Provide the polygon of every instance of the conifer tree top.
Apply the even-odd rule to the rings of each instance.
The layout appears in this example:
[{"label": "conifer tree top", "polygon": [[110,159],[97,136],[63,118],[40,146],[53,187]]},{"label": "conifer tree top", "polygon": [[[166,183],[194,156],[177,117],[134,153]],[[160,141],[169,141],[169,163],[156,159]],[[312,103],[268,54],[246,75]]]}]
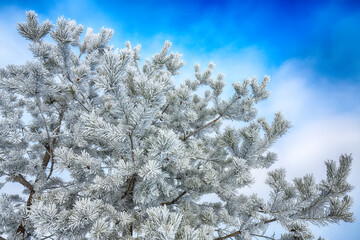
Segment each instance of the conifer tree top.
[{"label": "conifer tree top", "polygon": [[[350,210],[352,199],[346,194],[353,188],[347,181],[351,166],[352,155],[341,155],[339,162],[326,161],[327,177],[318,184],[310,174],[290,182],[286,180],[284,168],[270,171],[266,182],[271,188],[269,201],[265,201],[254,195],[239,194],[238,190],[253,183],[251,169],[268,168],[277,160],[277,155],[269,149],[291,126],[281,113],[276,113],[272,122],[258,115],[256,104],[270,96],[267,87],[271,77],[265,76],[260,82],[254,78],[233,83],[233,95],[225,100],[222,94],[225,83],[223,74],[213,75],[213,62],[203,71],[195,64],[195,77],[175,85],[173,77],[181,72],[181,67],[185,64],[180,53],[170,52],[171,43],[166,41],[161,51],[140,65],[140,46],[132,47],[128,41],[123,49],[116,49],[108,44],[113,34],[113,30],[102,28],[98,34],[62,16],[55,24],[47,20],[40,24],[35,12],[26,12],[27,22],[17,24],[20,35],[29,40],[29,48],[35,59],[20,66],[10,65],[0,71],[1,117],[0,176],[23,187],[22,195],[3,194],[0,199],[0,236],[7,239],[189,239],[313,239],[309,224],[321,226],[342,221],[353,222],[353,214]],[[281,223],[286,233],[275,237],[266,232],[270,224]],[[214,203],[205,202],[207,194],[213,194],[218,200]],[[223,120],[231,120],[236,123],[233,127],[223,125]],[[52,40],[45,41],[47,35]]]}]

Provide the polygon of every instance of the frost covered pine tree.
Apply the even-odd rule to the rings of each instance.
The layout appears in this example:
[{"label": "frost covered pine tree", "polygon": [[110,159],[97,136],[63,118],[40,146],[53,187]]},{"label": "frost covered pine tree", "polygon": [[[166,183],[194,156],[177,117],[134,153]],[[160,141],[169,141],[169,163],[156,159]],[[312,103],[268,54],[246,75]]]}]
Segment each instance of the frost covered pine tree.
[{"label": "frost covered pine tree", "polygon": [[[279,112],[270,124],[265,119],[257,116],[255,104],[267,98],[269,93],[266,89],[270,77],[265,76],[260,85],[255,78],[233,84],[234,95],[226,101],[220,97],[224,86],[223,75],[212,78],[213,63],[202,74],[199,65],[195,65],[195,79],[174,85],[173,78],[184,64],[179,53],[169,53],[171,42],[166,42],[160,53],[140,65],[140,46],[132,47],[128,41],[121,51],[107,45],[114,31],[104,28],[96,35],[89,27],[81,40],[84,27],[71,20],[59,18],[55,26],[47,20],[40,24],[35,13],[31,10],[26,14],[27,22],[17,24],[19,33],[29,40],[34,59],[21,66],[9,65],[0,71],[1,116],[0,147],[0,174],[3,184],[13,182],[24,188],[21,195],[2,194],[0,200],[0,234],[2,239],[166,239],[188,240],[213,239],[275,239],[267,230],[269,225],[279,222],[287,232],[275,238],[285,240],[314,238],[308,224],[324,225],[341,221],[352,222],[353,218],[350,209],[352,201],[346,194],[353,188],[346,180],[350,170],[351,155],[342,155],[339,162],[326,161],[327,177],[317,184],[311,174],[288,183],[285,178],[285,169],[270,171],[267,181],[271,188],[270,198],[266,202],[255,195],[239,194],[237,190],[252,183],[251,169],[270,167],[276,159],[276,154],[268,151],[272,144],[287,131],[290,125]],[[213,193],[220,199],[217,203],[206,203],[202,196]],[[222,127],[221,121],[227,119],[242,123],[237,127]],[[208,89],[200,95],[199,87]]]}]

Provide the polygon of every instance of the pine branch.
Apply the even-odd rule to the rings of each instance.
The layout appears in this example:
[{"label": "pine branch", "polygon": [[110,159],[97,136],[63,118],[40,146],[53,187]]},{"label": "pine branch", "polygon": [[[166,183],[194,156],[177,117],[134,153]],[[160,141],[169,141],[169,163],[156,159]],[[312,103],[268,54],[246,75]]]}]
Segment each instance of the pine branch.
[{"label": "pine branch", "polygon": [[[213,240],[222,240],[233,237],[237,235],[243,233],[239,230],[237,231],[236,231],[225,236],[216,238]],[[270,223],[278,220],[275,218],[272,219],[264,221],[264,224]]]},{"label": "pine branch", "polygon": [[220,113],[218,117],[211,121],[194,131],[189,134],[182,139],[182,141],[185,141],[190,137],[204,129],[211,125],[212,125],[218,121],[219,119],[223,117],[226,112],[237,100],[241,98],[242,97],[238,96],[230,103],[222,113]]},{"label": "pine branch", "polygon": [[135,165],[135,160],[134,145],[132,135],[133,134],[129,134],[131,149],[131,155],[133,164]]},{"label": "pine branch", "polygon": [[[27,217],[24,217],[21,222],[16,231],[16,232],[20,234],[24,237],[25,235],[26,229],[25,218]],[[35,193],[35,190],[31,189],[33,190],[30,190],[30,192],[26,205],[28,211],[30,210],[30,206],[32,205],[33,194]],[[25,214],[28,215],[28,212]],[[28,234],[29,236],[31,235],[29,234]]]},{"label": "pine branch", "polygon": [[269,220],[264,221],[264,224],[270,223],[278,220],[279,219],[274,218]]},{"label": "pine branch", "polygon": [[183,138],[182,141],[185,141],[190,137],[204,129],[209,126],[213,124],[219,120],[223,115],[221,113],[218,117],[204,125],[196,130],[192,132]]},{"label": "pine branch", "polygon": [[237,235],[243,233],[239,230],[235,232],[234,232],[223,237],[219,237],[214,239],[215,240],[222,240],[233,237]]},{"label": "pine branch", "polygon": [[171,205],[175,203],[183,196],[187,193],[187,191],[183,191],[180,195],[171,201],[169,202],[161,203],[162,206],[167,205]]},{"label": "pine branch", "polygon": [[[9,174],[3,172],[3,174],[4,174],[13,178],[13,180],[14,180],[22,185],[31,191],[33,190],[33,186],[26,180],[22,174],[18,174],[17,176],[13,176]],[[2,158],[0,158],[1,161],[6,161]]]},{"label": "pine branch", "polygon": [[41,107],[40,104],[41,103],[37,92],[36,100],[36,104],[38,107],[40,114],[41,118],[42,118],[44,125],[47,135],[48,141],[50,141],[50,136],[49,129],[47,125],[47,122],[46,121]]},{"label": "pine branch", "polygon": [[[135,158],[134,147],[133,138],[133,134],[138,124],[138,122],[136,122],[135,126],[134,126],[129,135],[130,140],[131,150],[132,161],[135,166]],[[144,110],[145,112],[145,109]]]},{"label": "pine branch", "polygon": [[47,175],[47,180],[49,180],[53,172],[54,166],[54,159],[52,155],[51,160],[51,164],[48,176]]},{"label": "pine branch", "polygon": [[86,108],[83,104],[84,103],[82,103],[75,97],[74,99],[89,113],[90,113],[90,110]]},{"label": "pine branch", "polygon": [[136,60],[134,60],[135,65],[139,75],[142,75],[142,73],[139,67],[138,61]]},{"label": "pine branch", "polygon": [[132,196],[133,194],[134,189],[137,175],[135,172],[131,177],[131,178],[128,179],[128,185],[127,189],[123,195],[122,195],[121,199],[123,199],[127,197],[128,196]]},{"label": "pine branch", "polygon": [[18,175],[13,177],[14,179],[15,180],[24,186],[31,191],[33,191],[33,186],[26,180],[22,174],[18,174]]},{"label": "pine branch", "polygon": [[62,122],[65,111],[66,106],[65,104],[60,106],[62,106],[60,113],[59,111],[58,123],[58,127],[56,127],[54,137],[52,138],[51,147],[51,164],[49,173],[47,177],[47,180],[50,179],[51,176],[53,172],[54,166],[54,155],[53,150],[54,152],[54,146],[56,142],[56,137],[59,135]]},{"label": "pine branch", "polygon": [[270,237],[263,235],[254,234],[250,234],[251,236],[260,237],[268,239],[275,240],[275,238]]},{"label": "pine branch", "polygon": [[[82,92],[79,92],[80,94],[83,98],[87,105],[90,105],[88,101],[87,100],[87,99]],[[89,112],[91,111],[86,108],[85,109]]]},{"label": "pine branch", "polygon": [[[34,195],[35,191],[32,185],[26,180],[22,174],[18,174],[18,175],[13,177],[14,181],[15,180],[30,190],[30,193],[26,204],[27,210],[30,210],[30,207],[32,203],[33,193]],[[24,222],[24,220],[23,218],[16,231],[18,233],[19,233],[24,236],[26,231],[26,225],[22,222]],[[1,161],[4,161],[3,157],[2,159],[1,157]],[[2,239],[4,238],[0,238],[0,240]]]},{"label": "pine branch", "polygon": [[48,164],[50,160],[50,152],[51,150],[49,145],[47,144],[44,145],[44,146],[46,150],[42,160],[42,169],[44,170],[46,169]]},{"label": "pine branch", "polygon": [[[53,153],[53,147],[56,142],[56,137],[60,132],[60,128],[65,110],[65,105],[63,105],[63,107],[59,115],[58,124],[55,135],[51,140],[51,145],[45,144],[46,151],[42,160],[42,169],[45,171],[50,160],[52,161],[50,171],[47,180],[49,179],[53,171],[54,164]],[[34,193],[35,195],[35,190],[34,190],[32,185],[26,181],[24,177],[20,174],[19,175],[19,182],[23,184],[25,186],[30,190],[30,193],[26,204],[28,212],[31,209],[32,201]],[[23,220],[17,229],[17,233],[24,235],[26,231],[26,225],[23,223],[24,219]],[[39,180],[38,176],[35,181],[35,183],[39,181]]]},{"label": "pine branch", "polygon": [[[134,189],[137,175],[135,172],[129,180],[128,187],[127,189],[121,198],[122,199],[127,198],[125,197],[130,196],[131,198],[131,202],[132,200],[132,196],[133,198]],[[133,236],[133,226],[131,223],[129,227],[130,236]]]},{"label": "pine branch", "polygon": [[162,115],[165,113],[169,106],[169,104],[167,104],[163,110],[161,114]]},{"label": "pine branch", "polygon": [[[51,236],[46,236],[46,237],[39,239],[42,240],[49,239],[53,239],[52,236],[54,235],[49,235]],[[0,240],[1,240],[1,239],[0,238]]]},{"label": "pine branch", "polygon": [[[70,57],[68,53],[67,53],[69,45],[67,43],[66,45],[62,45],[60,48],[63,56],[62,55],[64,62],[64,70],[63,75],[65,75],[67,79],[72,83],[74,83],[73,79],[73,75],[70,68],[71,68],[70,63]],[[64,73],[65,71],[65,74]]]}]

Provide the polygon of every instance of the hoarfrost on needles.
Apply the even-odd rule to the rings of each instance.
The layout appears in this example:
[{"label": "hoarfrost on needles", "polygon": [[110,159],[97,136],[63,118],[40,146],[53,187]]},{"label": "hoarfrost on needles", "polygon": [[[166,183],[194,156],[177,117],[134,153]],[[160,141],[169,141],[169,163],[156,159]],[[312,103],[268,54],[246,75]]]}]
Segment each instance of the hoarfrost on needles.
[{"label": "hoarfrost on needles", "polygon": [[[196,63],[194,79],[175,85],[173,78],[185,63],[179,53],[170,52],[171,43],[167,40],[158,54],[140,64],[140,45],[133,48],[127,41],[124,48],[115,50],[108,44],[114,31],[103,28],[97,34],[89,27],[83,36],[84,26],[61,16],[55,25],[47,20],[40,24],[34,11],[28,11],[26,22],[18,24],[18,32],[30,42],[29,48],[34,56],[33,60],[20,66],[10,65],[0,71],[0,117],[0,175],[6,182],[18,183],[23,189],[22,195],[2,194],[0,198],[0,235],[9,239],[196,239],[252,239],[256,238],[277,239],[266,232],[269,224],[280,223],[286,231],[278,239],[314,239],[308,224],[321,226],[342,221],[350,222],[354,220],[351,210],[352,200],[347,194],[353,188],[347,181],[351,166],[352,155],[341,155],[339,162],[326,161],[327,177],[317,184],[311,174],[287,182],[285,169],[276,169],[269,172],[266,182],[271,188],[270,199],[266,202],[255,195],[238,194],[238,190],[253,183],[251,169],[268,168],[277,160],[277,154],[268,150],[290,127],[290,123],[280,113],[276,113],[273,121],[269,123],[257,113],[256,104],[270,96],[267,87],[271,77],[265,76],[260,83],[254,78],[233,83],[234,93],[227,101],[221,96],[225,83],[223,73],[213,77],[214,63],[210,63],[203,73]],[[215,194],[220,200],[211,204],[200,199],[207,194]],[[224,119],[240,122],[242,127],[221,127]],[[53,39],[50,43],[44,40],[47,34]],[[197,90],[201,87],[207,89],[203,95]]]}]

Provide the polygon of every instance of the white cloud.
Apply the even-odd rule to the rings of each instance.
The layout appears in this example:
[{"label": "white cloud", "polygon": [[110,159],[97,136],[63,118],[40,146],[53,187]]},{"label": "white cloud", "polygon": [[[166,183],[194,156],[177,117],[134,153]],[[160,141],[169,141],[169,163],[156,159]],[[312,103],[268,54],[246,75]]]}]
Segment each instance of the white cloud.
[{"label": "white cloud", "polygon": [[[341,153],[353,153],[354,158],[360,158],[360,115],[357,111],[357,96],[349,96],[352,100],[352,106],[348,106],[348,111],[343,111],[333,104],[334,99],[327,96],[333,95],[341,96],[348,95],[347,88],[332,89],[338,93],[334,94],[330,93],[320,87],[310,83],[315,83],[318,77],[312,68],[310,61],[291,60],[286,62],[275,71],[272,78],[275,83],[273,87],[273,94],[268,103],[269,107],[272,111],[278,110],[282,110],[285,116],[292,121],[293,126],[285,136],[276,144],[274,148],[278,152],[280,160],[276,165],[286,167],[290,176],[298,176],[307,172],[313,172],[319,176],[324,176],[324,170],[323,161],[329,159],[337,159]],[[354,172],[360,169],[358,165],[354,165]],[[341,104],[342,99],[340,98],[335,100]],[[322,170],[322,175],[318,172]],[[357,164],[358,160],[353,163]]]},{"label": "white cloud", "polygon": [[[287,118],[293,121],[299,118],[302,119],[308,115],[310,109],[307,107],[314,102],[315,94],[313,89],[308,86],[308,81],[313,78],[313,75],[309,68],[308,64],[297,60],[288,60],[279,67],[272,71],[271,80],[269,87],[271,94],[266,106],[267,114],[269,114],[269,111],[273,112],[282,111]],[[306,113],[307,114],[300,114],[298,113]]]},{"label": "white cloud", "polygon": [[[323,161],[327,159],[337,159],[341,153],[353,153],[354,158],[360,158],[360,133],[360,120],[359,116],[353,115],[342,115],[338,116],[325,116],[303,124],[293,128],[285,139],[276,146],[282,160],[283,165],[288,166],[289,172],[293,175],[308,171],[317,173],[322,167]],[[355,172],[360,166],[357,168],[354,167]],[[356,160],[354,164],[358,163]]]},{"label": "white cloud", "polygon": [[[301,177],[307,173],[313,173],[317,181],[327,176],[324,161],[330,159],[337,160],[342,153],[352,153],[354,160],[349,182],[356,187],[350,194],[356,203],[360,201],[360,130],[360,119],[357,92],[348,90],[355,86],[348,86],[344,81],[341,88],[335,88],[331,86],[318,84],[319,76],[314,72],[311,61],[289,60],[273,72],[272,81],[272,95],[266,106],[265,112],[281,110],[287,118],[292,121],[293,127],[274,147],[279,157],[279,161],[270,168],[284,167],[287,171],[288,181],[296,177]],[[263,183],[266,177],[266,171],[260,170],[255,172],[258,181],[250,190],[254,192],[260,192],[261,197],[266,197],[267,193]],[[337,237],[343,226],[349,226],[342,224],[324,228],[314,228],[315,232],[330,239],[332,235]],[[360,206],[356,204],[353,208],[356,217],[360,217]],[[348,227],[351,232],[354,228]],[[332,84],[328,80],[327,84]]]}]

